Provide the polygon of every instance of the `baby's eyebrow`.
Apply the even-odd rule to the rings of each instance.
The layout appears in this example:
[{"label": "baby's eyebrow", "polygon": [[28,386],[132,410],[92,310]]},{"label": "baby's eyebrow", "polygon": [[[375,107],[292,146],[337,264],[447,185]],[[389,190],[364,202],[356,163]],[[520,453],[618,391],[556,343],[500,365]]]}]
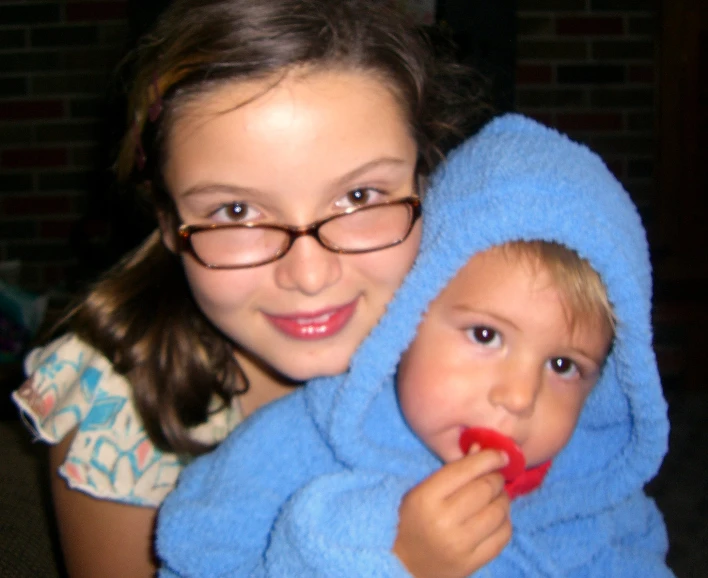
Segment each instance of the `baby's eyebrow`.
[{"label": "baby's eyebrow", "polygon": [[572,347],[570,357],[579,356],[586,362],[592,364],[597,371],[603,366],[604,362],[607,357],[607,353],[598,357],[589,352],[588,352],[581,348],[576,347]]},{"label": "baby's eyebrow", "polygon": [[453,313],[468,314],[482,314],[493,319],[491,321],[497,321],[508,325],[516,329],[520,329],[515,322],[510,319],[488,311],[474,308],[464,303],[455,303],[450,308]]}]

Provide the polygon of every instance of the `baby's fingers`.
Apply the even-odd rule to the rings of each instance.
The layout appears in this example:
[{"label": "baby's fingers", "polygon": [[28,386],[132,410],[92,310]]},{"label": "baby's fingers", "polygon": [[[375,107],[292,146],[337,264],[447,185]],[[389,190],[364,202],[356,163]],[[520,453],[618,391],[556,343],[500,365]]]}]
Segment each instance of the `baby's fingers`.
[{"label": "baby's fingers", "polygon": [[438,495],[441,500],[454,497],[455,494],[473,481],[502,468],[508,463],[508,457],[502,452],[494,450],[485,450],[469,454],[458,460],[445,465],[422,483],[428,486],[427,491]]},{"label": "baby's fingers", "polygon": [[460,526],[470,537],[470,541],[478,543],[495,532],[510,520],[510,500],[505,492],[501,491],[489,501],[474,512],[468,512],[464,520],[460,520]]},{"label": "baby's fingers", "polygon": [[504,490],[504,478],[497,472],[492,472],[472,479],[445,498],[444,503],[457,513],[457,519],[460,524],[477,515],[494,502],[500,498],[508,503],[508,497]]}]

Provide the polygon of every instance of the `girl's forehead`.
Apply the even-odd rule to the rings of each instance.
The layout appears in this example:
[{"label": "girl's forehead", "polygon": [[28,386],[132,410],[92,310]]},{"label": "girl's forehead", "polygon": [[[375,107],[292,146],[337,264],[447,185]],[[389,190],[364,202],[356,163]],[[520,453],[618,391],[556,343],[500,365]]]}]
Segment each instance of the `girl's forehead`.
[{"label": "girl's forehead", "polygon": [[225,84],[189,103],[175,119],[173,128],[166,138],[164,173],[165,181],[175,200],[189,190],[209,185],[253,193],[254,198],[312,195],[320,191],[339,192],[343,186],[392,186],[403,180],[410,181],[417,162],[417,145],[405,116],[392,92],[376,76],[358,71],[325,71]]},{"label": "girl's forehead", "polygon": [[[257,140],[265,147],[273,147],[269,140],[288,139],[294,146],[309,147],[316,138],[322,141],[352,141],[352,150],[366,142],[358,133],[365,131],[380,135],[384,143],[390,138],[398,139],[402,136],[415,138],[408,115],[397,96],[377,74],[361,70],[295,69],[261,78],[226,82],[176,104],[165,120],[163,135],[163,166],[167,165],[188,140],[201,138],[240,141],[238,146],[257,146]],[[274,153],[281,148],[279,141]]]},{"label": "girl's forehead", "polygon": [[309,99],[315,102],[324,97],[335,95],[343,87],[349,89],[358,87],[363,96],[369,95],[373,98],[383,98],[394,101],[405,118],[404,106],[395,87],[379,73],[372,70],[326,67],[298,66],[258,77],[219,82],[211,86],[207,85],[181,99],[177,98],[172,111],[172,124],[195,117],[208,117],[220,115],[246,107],[255,108],[265,106],[284,94],[291,94],[294,99],[307,100],[310,91]]},{"label": "girl's forehead", "polygon": [[244,136],[251,139],[259,138],[270,132],[293,128],[293,123],[304,123],[303,134],[316,131],[329,136],[339,131],[343,139],[347,137],[346,131],[358,126],[373,131],[377,129],[373,123],[382,123],[390,129],[389,125],[403,126],[410,132],[406,115],[393,91],[376,74],[357,70],[323,70],[296,69],[262,78],[224,83],[177,104],[167,127],[166,141],[169,148],[177,144],[187,135],[205,131],[218,132],[225,121],[248,132]]}]

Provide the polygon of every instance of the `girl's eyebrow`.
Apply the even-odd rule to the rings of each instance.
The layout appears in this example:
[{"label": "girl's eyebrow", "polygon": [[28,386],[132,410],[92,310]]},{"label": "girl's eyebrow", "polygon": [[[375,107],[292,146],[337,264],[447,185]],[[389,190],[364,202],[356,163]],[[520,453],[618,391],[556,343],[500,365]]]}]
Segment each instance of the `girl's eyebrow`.
[{"label": "girl's eyebrow", "polygon": [[355,168],[336,179],[336,183],[341,185],[356,179],[367,172],[382,166],[400,167],[405,165],[406,161],[404,159],[395,157],[381,157],[367,162],[360,166]]},{"label": "girl's eyebrow", "polygon": [[[259,193],[256,189],[223,183],[200,183],[190,187],[183,192],[176,195],[181,198],[186,198],[193,195],[209,193],[226,193],[239,195]],[[402,167],[407,163],[403,158],[389,157],[382,157],[365,163],[359,166],[339,177],[335,180],[335,184],[342,185],[358,178],[362,175],[381,166]]]},{"label": "girl's eyebrow", "polygon": [[225,193],[241,195],[248,192],[253,193],[254,189],[221,183],[200,183],[190,187],[183,192],[176,195],[177,197],[184,198],[200,194],[213,193]]}]

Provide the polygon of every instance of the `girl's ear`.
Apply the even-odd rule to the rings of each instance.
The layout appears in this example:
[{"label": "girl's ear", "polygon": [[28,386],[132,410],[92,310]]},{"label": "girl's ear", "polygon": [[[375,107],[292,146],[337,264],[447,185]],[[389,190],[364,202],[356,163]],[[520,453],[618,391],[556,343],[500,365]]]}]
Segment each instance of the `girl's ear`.
[{"label": "girl's ear", "polygon": [[177,236],[175,219],[172,213],[163,209],[157,209],[157,217],[162,240],[163,243],[168,250],[173,253],[177,253]]}]

